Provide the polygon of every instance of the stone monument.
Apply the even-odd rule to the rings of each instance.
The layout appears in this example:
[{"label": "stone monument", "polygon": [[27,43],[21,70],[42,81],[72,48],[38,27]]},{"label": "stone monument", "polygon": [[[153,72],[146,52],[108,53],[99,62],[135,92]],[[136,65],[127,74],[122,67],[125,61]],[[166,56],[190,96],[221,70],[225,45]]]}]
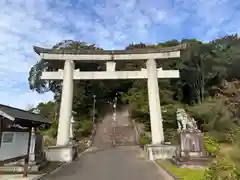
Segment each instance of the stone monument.
[{"label": "stone monument", "polygon": [[193,117],[190,117],[183,108],[179,108],[181,109],[177,109],[176,113],[176,117],[178,126],[178,131],[181,132],[202,132],[198,129],[197,124]]},{"label": "stone monument", "polygon": [[175,153],[175,155],[173,159],[176,164],[180,167],[202,167],[206,166],[209,162],[210,158],[208,157],[206,152],[204,148],[203,139],[203,133],[200,131],[194,118],[187,114],[185,110],[181,108],[176,110],[176,116],[178,127],[178,131],[180,135],[180,147],[178,147]]}]

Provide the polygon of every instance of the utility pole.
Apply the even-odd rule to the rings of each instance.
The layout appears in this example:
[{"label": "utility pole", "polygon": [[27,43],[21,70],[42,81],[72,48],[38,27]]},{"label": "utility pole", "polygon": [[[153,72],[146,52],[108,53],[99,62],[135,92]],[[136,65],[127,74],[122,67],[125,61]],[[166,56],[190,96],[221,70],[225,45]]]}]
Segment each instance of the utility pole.
[{"label": "utility pole", "polygon": [[96,96],[94,93],[93,98],[93,104],[92,115],[92,119],[93,125],[95,122],[95,116],[96,112],[95,114],[96,104]]},{"label": "utility pole", "polygon": [[116,95],[113,101],[113,106],[114,110],[113,115],[113,121],[116,122],[116,116],[117,108],[116,110],[117,106],[117,99],[118,101],[117,96],[118,95],[116,92]]},{"label": "utility pole", "polygon": [[[116,110],[117,106],[117,92],[116,95],[113,101],[113,109],[114,107],[113,112],[113,131],[114,135],[115,135],[117,123],[116,120],[116,116],[117,108]],[[116,141],[114,138],[112,142],[114,147],[115,145],[116,147]]]}]

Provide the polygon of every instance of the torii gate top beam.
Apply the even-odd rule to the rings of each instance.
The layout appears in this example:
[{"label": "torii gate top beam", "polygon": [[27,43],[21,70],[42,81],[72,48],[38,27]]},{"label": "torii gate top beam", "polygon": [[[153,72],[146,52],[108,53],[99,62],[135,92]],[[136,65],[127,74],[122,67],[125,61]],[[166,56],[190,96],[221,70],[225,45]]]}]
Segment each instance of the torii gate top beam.
[{"label": "torii gate top beam", "polygon": [[76,50],[71,50],[59,49],[61,50],[53,49],[47,49],[39,47],[34,46],[34,51],[41,56],[41,58],[49,61],[54,60],[65,60],[86,61],[115,61],[122,60],[137,60],[158,59],[163,59],[180,57],[180,50],[182,50],[186,48],[186,44],[183,44],[171,47],[157,48],[142,49],[124,50],[88,50],[84,49]]}]

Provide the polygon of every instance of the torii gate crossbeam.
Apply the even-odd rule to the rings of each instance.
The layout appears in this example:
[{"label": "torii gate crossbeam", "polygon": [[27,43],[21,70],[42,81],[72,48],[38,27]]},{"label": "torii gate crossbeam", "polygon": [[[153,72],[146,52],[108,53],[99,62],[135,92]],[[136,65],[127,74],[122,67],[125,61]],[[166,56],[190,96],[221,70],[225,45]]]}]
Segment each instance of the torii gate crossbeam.
[{"label": "torii gate crossbeam", "polygon": [[[147,79],[147,71],[105,71],[83,72],[79,72],[75,70],[73,73],[73,79],[76,80],[94,80],[121,79]],[[64,76],[64,72],[63,71],[59,71],[57,72],[43,72],[42,75],[41,79],[50,80],[63,80]],[[157,78],[179,78],[179,71],[177,70],[157,70]]]}]

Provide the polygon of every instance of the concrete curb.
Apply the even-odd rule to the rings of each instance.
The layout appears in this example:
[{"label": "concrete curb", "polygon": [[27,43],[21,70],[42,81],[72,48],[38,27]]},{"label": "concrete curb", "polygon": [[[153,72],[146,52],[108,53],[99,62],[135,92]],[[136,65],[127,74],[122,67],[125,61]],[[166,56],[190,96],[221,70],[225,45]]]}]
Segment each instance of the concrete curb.
[{"label": "concrete curb", "polygon": [[91,146],[89,147],[85,150],[76,156],[78,157],[82,156],[84,153],[88,152],[91,148]]},{"label": "concrete curb", "polygon": [[[48,175],[56,172],[66,165],[70,163],[62,162],[64,163],[62,163],[57,167],[56,168],[51,170],[44,174],[39,177],[34,178],[33,180],[41,180],[47,176]],[[86,152],[91,148],[88,148],[76,156],[79,157],[81,156]]]},{"label": "concrete curb", "polygon": [[53,169],[42,175],[39,176],[41,177],[37,177],[32,180],[41,180],[48,175],[57,171],[61,168],[66,164],[68,164],[64,162],[62,163],[57,167],[54,169]]},{"label": "concrete curb", "polygon": [[148,159],[145,155],[145,152],[140,148],[139,148],[141,152],[142,153],[144,158],[146,159],[144,160],[150,161],[159,169],[161,173],[165,180],[179,180],[179,178],[178,178],[173,175],[167,170],[155,161],[152,161]]}]

